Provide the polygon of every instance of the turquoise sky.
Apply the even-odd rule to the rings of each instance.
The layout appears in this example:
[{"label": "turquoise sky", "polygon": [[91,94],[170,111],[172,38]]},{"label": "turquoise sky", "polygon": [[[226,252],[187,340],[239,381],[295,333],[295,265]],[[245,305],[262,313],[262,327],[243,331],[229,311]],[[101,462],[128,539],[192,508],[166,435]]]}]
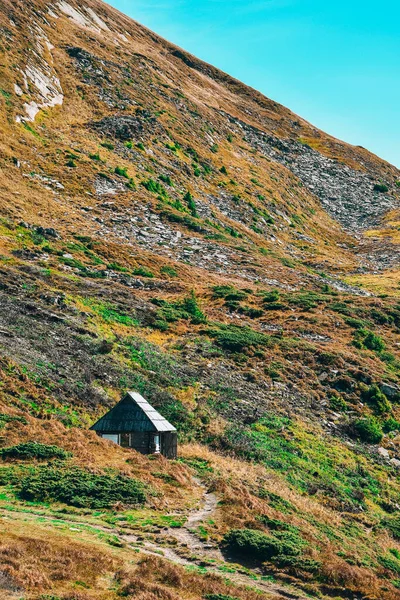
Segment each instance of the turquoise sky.
[{"label": "turquoise sky", "polygon": [[199,0],[195,3],[190,0],[109,0],[109,3],[164,37],[261,91],[267,96],[281,103],[325,131],[348,142],[363,146],[400,167],[400,2],[362,0],[230,0]]}]

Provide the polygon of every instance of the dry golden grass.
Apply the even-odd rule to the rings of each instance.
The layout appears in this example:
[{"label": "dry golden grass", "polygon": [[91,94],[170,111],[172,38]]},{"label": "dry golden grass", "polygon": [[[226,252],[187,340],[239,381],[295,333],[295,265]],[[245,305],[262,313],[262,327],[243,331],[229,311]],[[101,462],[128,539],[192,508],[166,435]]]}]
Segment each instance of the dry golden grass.
[{"label": "dry golden grass", "polygon": [[[221,576],[210,574],[201,575],[188,571],[177,565],[172,564],[161,558],[155,557],[146,557],[141,560],[134,571],[123,571],[117,576],[120,582],[122,593],[138,600],[200,600],[208,594],[232,595],[239,600],[256,600],[260,599],[260,593],[226,584]],[[275,596],[268,594],[261,594],[262,598],[274,600]]]},{"label": "dry golden grass", "polygon": [[113,554],[99,544],[86,544],[72,539],[72,535],[66,536],[53,530],[45,529],[37,525],[26,525],[22,522],[16,523],[10,523],[3,518],[0,542],[0,559],[1,569],[5,576],[6,584],[4,588],[10,592],[15,591],[31,593],[42,593],[47,590],[61,590],[73,587],[76,582],[80,582],[83,587],[97,587],[102,588],[101,580],[114,573],[122,563]]}]

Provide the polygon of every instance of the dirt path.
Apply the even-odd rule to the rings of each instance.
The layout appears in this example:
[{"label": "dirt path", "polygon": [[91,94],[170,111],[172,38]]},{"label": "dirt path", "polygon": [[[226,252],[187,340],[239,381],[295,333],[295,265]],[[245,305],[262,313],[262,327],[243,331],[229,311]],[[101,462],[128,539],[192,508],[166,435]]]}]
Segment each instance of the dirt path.
[{"label": "dirt path", "polygon": [[[211,518],[217,510],[218,500],[215,494],[207,490],[200,480],[195,479],[196,483],[203,488],[203,497],[201,506],[190,513],[184,526],[180,528],[170,528],[160,533],[156,541],[145,540],[142,534],[122,532],[120,528],[67,519],[62,516],[46,515],[41,512],[27,512],[1,508],[0,514],[8,519],[16,518],[30,520],[39,517],[45,521],[58,521],[63,524],[69,525],[71,530],[82,527],[90,533],[90,529],[103,532],[116,537],[121,542],[146,554],[161,556],[172,562],[183,566],[206,565],[207,572],[216,574],[226,578],[236,584],[253,588],[262,592],[271,600],[308,600],[305,595],[291,587],[282,585],[269,580],[264,580],[256,573],[247,573],[237,568],[226,560],[218,547],[202,540],[195,533],[196,529]],[[175,539],[176,544],[172,548],[168,540]],[[165,544],[160,540],[160,536],[165,537]]]}]

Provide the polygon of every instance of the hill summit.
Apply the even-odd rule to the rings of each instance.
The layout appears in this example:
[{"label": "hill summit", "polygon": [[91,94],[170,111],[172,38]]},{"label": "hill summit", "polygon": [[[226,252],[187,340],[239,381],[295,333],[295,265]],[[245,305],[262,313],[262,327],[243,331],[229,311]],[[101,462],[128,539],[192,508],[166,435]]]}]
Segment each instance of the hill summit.
[{"label": "hill summit", "polygon": [[[322,132],[281,105],[163,39],[98,0],[3,0],[0,7],[0,500],[1,528],[0,597],[29,600],[180,600],[255,600],[259,598],[328,598],[388,600],[400,599],[400,352],[399,247],[400,171],[363,148],[351,146]],[[178,460],[143,454],[98,437],[90,427],[130,390],[140,393],[179,432]]]}]

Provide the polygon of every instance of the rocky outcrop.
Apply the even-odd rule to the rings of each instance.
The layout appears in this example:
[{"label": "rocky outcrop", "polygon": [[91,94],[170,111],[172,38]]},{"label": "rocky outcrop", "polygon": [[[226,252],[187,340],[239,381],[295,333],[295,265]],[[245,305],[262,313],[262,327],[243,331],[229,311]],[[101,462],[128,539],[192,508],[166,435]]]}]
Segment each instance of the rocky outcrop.
[{"label": "rocky outcrop", "polygon": [[266,156],[283,165],[299,178],[306,187],[319,198],[324,209],[348,231],[352,233],[357,233],[378,225],[382,216],[390,210],[400,207],[400,197],[394,186],[394,181],[387,181],[381,183],[378,174],[354,169],[340,161],[329,158],[306,144],[292,139],[282,139],[266,134],[258,129],[231,117],[232,121],[243,131],[245,140]]}]

